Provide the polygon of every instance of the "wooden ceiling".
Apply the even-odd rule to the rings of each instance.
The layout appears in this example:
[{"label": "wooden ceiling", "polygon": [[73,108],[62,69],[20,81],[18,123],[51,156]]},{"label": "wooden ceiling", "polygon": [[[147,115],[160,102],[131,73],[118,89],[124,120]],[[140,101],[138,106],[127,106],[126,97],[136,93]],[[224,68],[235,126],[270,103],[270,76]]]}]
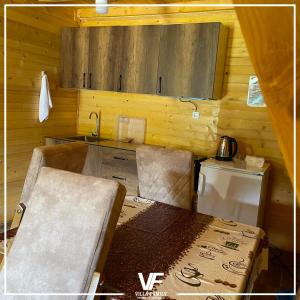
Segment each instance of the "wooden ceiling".
[{"label": "wooden ceiling", "polygon": [[[151,5],[160,4],[231,4],[234,2],[231,0],[108,0],[108,4],[147,4]],[[4,0],[4,3],[9,4],[48,4],[67,4],[65,3],[72,4],[94,4],[96,0]],[[298,0],[251,0],[251,4],[257,3],[261,3],[272,4],[279,3],[294,4]],[[244,3],[244,0],[235,0],[234,3]]]},{"label": "wooden ceiling", "polygon": [[[148,5],[155,4],[183,4],[187,3],[204,4],[219,4],[232,3],[232,0],[176,0],[178,1],[170,0],[109,0],[107,1],[111,4],[150,4]],[[4,0],[4,3],[19,4],[44,4],[48,3],[59,4],[71,3],[72,4],[94,4],[96,0]]]},{"label": "wooden ceiling", "polygon": [[[195,4],[232,4],[233,2],[232,0],[179,0],[175,1],[169,0],[107,0],[110,2],[108,3],[127,4],[177,4],[181,3],[182,4],[186,3],[186,4],[190,3]],[[267,4],[294,4],[298,1],[296,0],[250,0],[252,1],[247,1],[247,3],[256,4],[254,3],[260,4],[258,3]],[[235,0],[234,3],[236,4],[241,3],[241,4],[245,4],[245,0]]]},{"label": "wooden ceiling", "polygon": [[96,2],[93,0],[77,0],[73,1],[65,0],[4,0],[4,3],[7,4],[93,4]]}]

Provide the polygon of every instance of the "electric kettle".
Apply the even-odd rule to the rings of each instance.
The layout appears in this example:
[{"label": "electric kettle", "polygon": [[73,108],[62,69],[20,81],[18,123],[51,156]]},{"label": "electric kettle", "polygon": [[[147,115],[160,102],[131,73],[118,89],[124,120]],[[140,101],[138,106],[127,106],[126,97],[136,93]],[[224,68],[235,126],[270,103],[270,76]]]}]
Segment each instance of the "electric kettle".
[{"label": "electric kettle", "polygon": [[225,161],[231,161],[234,156],[237,152],[237,143],[235,139],[231,137],[227,136],[222,136],[220,140],[220,141],[216,155],[216,157],[214,157],[218,160]]}]

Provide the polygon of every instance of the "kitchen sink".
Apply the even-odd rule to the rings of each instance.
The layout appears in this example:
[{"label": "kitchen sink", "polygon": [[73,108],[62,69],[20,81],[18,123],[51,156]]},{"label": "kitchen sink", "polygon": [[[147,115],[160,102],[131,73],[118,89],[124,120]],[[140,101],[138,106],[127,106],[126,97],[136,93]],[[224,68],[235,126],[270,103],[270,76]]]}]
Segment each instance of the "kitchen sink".
[{"label": "kitchen sink", "polygon": [[91,136],[74,136],[72,137],[67,137],[67,139],[79,141],[90,142],[94,142],[107,141],[110,139],[97,138],[99,137]]}]

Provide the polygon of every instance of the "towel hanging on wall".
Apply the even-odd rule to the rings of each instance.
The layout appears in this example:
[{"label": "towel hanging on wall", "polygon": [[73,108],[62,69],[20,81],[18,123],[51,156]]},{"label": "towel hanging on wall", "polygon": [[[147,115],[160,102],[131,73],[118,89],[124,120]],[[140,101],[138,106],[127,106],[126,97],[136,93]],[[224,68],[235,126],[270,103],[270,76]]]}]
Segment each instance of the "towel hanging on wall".
[{"label": "towel hanging on wall", "polygon": [[47,119],[48,119],[50,109],[53,107],[51,98],[50,93],[48,79],[46,74],[43,70],[42,72],[41,83],[40,97],[39,102],[39,121],[42,122]]}]

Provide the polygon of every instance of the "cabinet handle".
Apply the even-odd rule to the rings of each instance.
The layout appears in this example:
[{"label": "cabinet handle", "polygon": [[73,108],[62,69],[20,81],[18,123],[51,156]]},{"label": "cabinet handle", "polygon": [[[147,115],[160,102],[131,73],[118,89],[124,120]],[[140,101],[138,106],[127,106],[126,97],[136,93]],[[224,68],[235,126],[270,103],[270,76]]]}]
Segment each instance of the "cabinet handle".
[{"label": "cabinet handle", "polygon": [[120,73],[119,78],[119,84],[118,91],[121,91],[122,89],[122,76]]},{"label": "cabinet handle", "polygon": [[158,93],[161,94],[162,90],[162,78],[160,75],[159,80],[159,88]]},{"label": "cabinet handle", "polygon": [[87,87],[86,86],[85,84],[86,78],[86,73],[83,73],[83,88]]},{"label": "cabinet handle", "polygon": [[114,155],[113,159],[120,160],[128,160],[128,158],[121,157],[115,156]]},{"label": "cabinet handle", "polygon": [[112,178],[126,181],[126,178],[122,177],[114,176],[112,176]]},{"label": "cabinet handle", "polygon": [[89,73],[89,87],[91,90],[92,86],[92,73]]}]

